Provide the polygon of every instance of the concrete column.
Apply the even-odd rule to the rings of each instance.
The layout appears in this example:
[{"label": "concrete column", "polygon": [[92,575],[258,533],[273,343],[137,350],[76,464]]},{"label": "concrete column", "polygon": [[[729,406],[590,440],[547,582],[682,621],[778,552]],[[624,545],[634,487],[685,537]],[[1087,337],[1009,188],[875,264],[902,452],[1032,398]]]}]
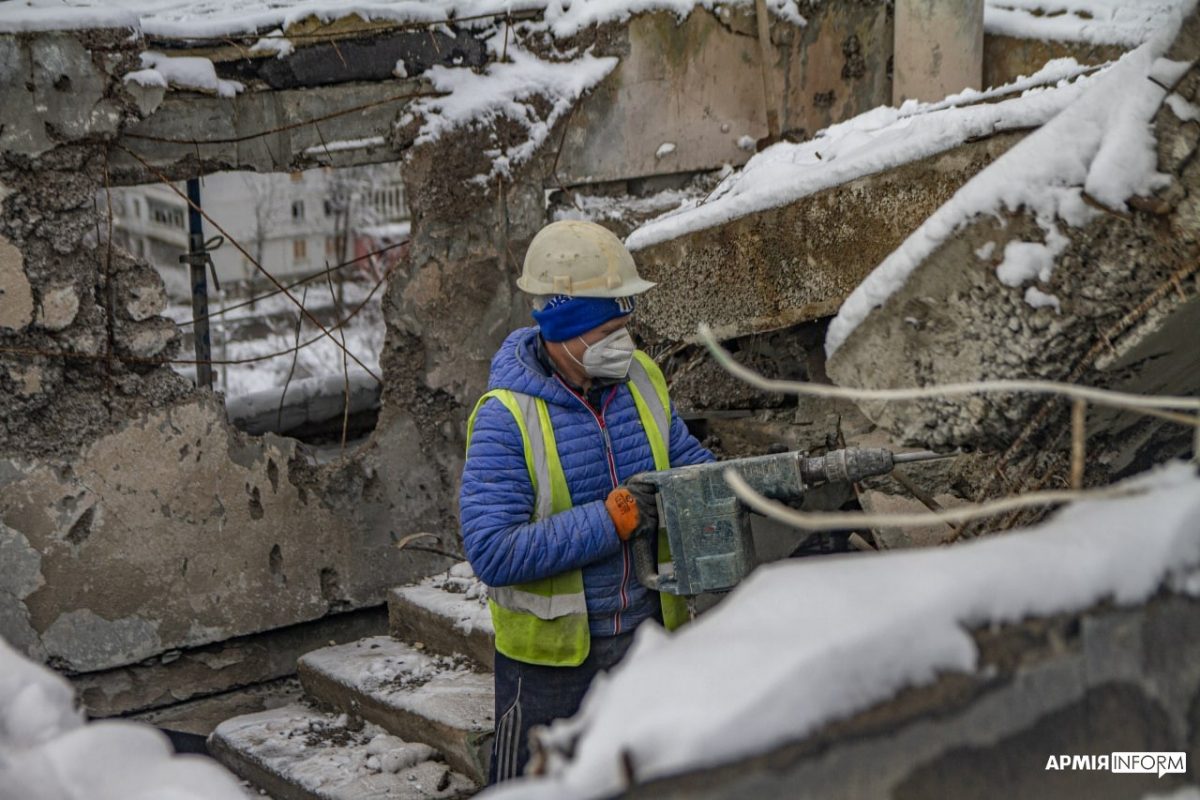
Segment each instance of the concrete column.
[{"label": "concrete column", "polygon": [[967,88],[981,88],[982,77],[984,0],[895,0],[895,12],[893,102],[896,106],[908,99],[935,101]]}]

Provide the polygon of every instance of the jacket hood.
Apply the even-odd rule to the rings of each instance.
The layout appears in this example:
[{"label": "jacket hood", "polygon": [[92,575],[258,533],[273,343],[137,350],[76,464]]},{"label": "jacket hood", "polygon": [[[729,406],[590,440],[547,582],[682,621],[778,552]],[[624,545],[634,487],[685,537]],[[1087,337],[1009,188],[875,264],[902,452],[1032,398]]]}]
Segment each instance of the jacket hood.
[{"label": "jacket hood", "polygon": [[574,397],[548,372],[537,356],[539,330],[535,327],[525,327],[516,330],[509,334],[493,358],[490,369],[488,389],[505,389],[541,398],[548,403],[567,406],[577,403]]}]

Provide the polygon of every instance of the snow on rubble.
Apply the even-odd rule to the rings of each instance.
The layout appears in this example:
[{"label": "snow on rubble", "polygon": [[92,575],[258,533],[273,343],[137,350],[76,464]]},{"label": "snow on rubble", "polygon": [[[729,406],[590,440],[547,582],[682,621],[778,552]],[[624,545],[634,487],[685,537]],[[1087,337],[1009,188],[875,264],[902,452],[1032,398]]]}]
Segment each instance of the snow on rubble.
[{"label": "snow on rubble", "polygon": [[976,137],[1041,125],[1079,97],[1097,77],[1070,58],[1051,61],[1033,76],[984,92],[969,90],[935,103],[907,102],[899,108],[880,107],[818,132],[813,139],[800,143],[777,143],[758,154],[724,180],[705,201],[683,206],[643,225],[627,237],[626,244],[634,251],[757,212],[789,204],[825,189],[951,149]]},{"label": "snow on rubble", "polygon": [[[504,116],[522,125],[527,131],[526,140],[503,150],[498,147],[485,153],[492,161],[491,173],[475,179],[485,185],[497,176],[509,177],[512,167],[527,161],[545,141],[557,121],[567,113],[578,99],[610,73],[620,60],[615,57],[595,57],[589,51],[570,62],[544,61],[510,40],[505,30],[488,39],[487,46],[497,60],[488,64],[481,73],[462,67],[435,66],[425,72],[423,77],[445,96],[424,98],[416,102],[398,124],[404,126],[417,117],[423,120],[414,144],[430,142],[459,127],[489,128],[497,117]],[[545,98],[552,106],[543,119],[531,102],[536,97]],[[508,61],[498,60],[507,51]]]},{"label": "snow on rubble", "polygon": [[[556,0],[375,0],[371,2],[346,2],[342,0],[300,0],[283,4],[275,0],[25,0],[0,4],[0,31],[61,30],[127,26],[148,35],[182,38],[211,37],[282,30],[311,16],[329,22],[355,13],[367,21],[436,22],[473,18],[464,24],[487,25],[477,18],[492,15],[503,18],[508,13],[542,12],[540,27],[559,37],[568,37],[591,25],[625,20],[635,13],[666,11],[685,18],[696,6],[711,9],[719,5],[753,8],[753,0],[581,0],[567,4]],[[766,0],[769,11],[787,23],[805,25],[795,0]]]},{"label": "snow on rubble", "polygon": [[146,86],[169,87],[187,89],[216,94],[221,97],[230,98],[245,90],[241,82],[219,79],[212,61],[201,57],[172,57],[157,52],[147,51],[140,54],[143,69],[125,74],[124,81]]},{"label": "snow on rubble", "polygon": [[165,735],[149,726],[121,721],[104,721],[85,724],[82,712],[75,708],[74,691],[65,679],[25,659],[0,638],[0,800],[244,800],[245,795],[238,782],[218,764],[200,756],[175,756]]},{"label": "snow on rubble", "polygon": [[[1082,226],[1101,212],[1085,204],[1084,192],[1094,201],[1121,210],[1127,197],[1152,193],[1170,179],[1156,171],[1157,157],[1152,121],[1170,90],[1191,65],[1162,58],[1178,32],[1182,17],[1176,12],[1150,40],[1083,85],[1071,104],[975,176],[930,217],[850,294],[828,328],[825,352],[831,356],[859,324],[904,284],[915,269],[952,235],[978,217],[1024,208],[1033,214],[1046,236],[1043,243],[1009,242],[997,275],[1004,284],[1018,287],[1031,280],[1048,281],[1056,258],[1069,243],[1057,225]],[[1025,295],[1032,305],[1055,305],[1058,299],[1040,290]],[[1188,0],[1187,11],[1194,7],[1196,0]]]},{"label": "snow on rubble", "polygon": [[985,0],[985,30],[988,34],[1030,39],[1077,42],[1101,45],[1117,45],[1136,47],[1149,39],[1169,14],[1182,8],[1189,0],[1052,0]]},{"label": "snow on rubble", "polygon": [[443,618],[453,619],[455,628],[465,635],[480,630],[492,633],[493,627],[487,603],[487,587],[476,577],[468,562],[460,562],[447,571],[423,580],[420,584],[404,588],[405,598]]},{"label": "snow on rubble", "polygon": [[[625,788],[626,764],[633,758],[639,782],[750,756],[811,734],[824,725],[885,701],[903,688],[931,684],[942,672],[976,670],[978,650],[968,628],[1016,622],[1028,617],[1083,611],[1106,599],[1123,606],[1144,602],[1166,583],[1194,595],[1200,587],[1200,477],[1193,466],[1177,462],[1120,485],[1132,494],[1116,499],[1080,501],[1033,528],[949,548],[780,562],[760,568],[719,607],[673,636],[654,626],[643,626],[626,661],[591,688],[577,717],[556,723],[547,736],[555,752],[573,752],[573,757],[553,756],[546,779],[518,781],[484,795],[490,798],[612,797]],[[872,614],[861,614],[862,598],[872,598]]]}]

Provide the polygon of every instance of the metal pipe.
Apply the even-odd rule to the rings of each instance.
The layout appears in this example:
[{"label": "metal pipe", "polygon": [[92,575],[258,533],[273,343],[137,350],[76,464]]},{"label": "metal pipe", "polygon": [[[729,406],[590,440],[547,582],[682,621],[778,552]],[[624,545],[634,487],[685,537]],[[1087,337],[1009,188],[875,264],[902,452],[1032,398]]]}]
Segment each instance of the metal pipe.
[{"label": "metal pipe", "polygon": [[193,330],[194,342],[197,365],[197,385],[202,388],[211,388],[213,381],[211,361],[211,346],[209,320],[206,263],[202,219],[199,209],[201,205],[199,178],[189,178],[187,182],[189,237],[189,250],[187,260],[191,272],[193,317],[196,321]]}]

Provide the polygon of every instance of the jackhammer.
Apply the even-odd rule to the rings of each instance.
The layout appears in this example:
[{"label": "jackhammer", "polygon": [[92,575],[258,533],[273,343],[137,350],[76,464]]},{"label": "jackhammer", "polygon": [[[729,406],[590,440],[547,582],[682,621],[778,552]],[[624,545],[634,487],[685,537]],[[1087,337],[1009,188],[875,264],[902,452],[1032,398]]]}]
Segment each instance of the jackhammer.
[{"label": "jackhammer", "polygon": [[944,458],[954,456],[925,451],[897,454],[885,449],[859,449],[849,448],[811,457],[797,451],[641,473],[629,480],[655,492],[660,528],[665,529],[671,553],[670,562],[657,563],[654,537],[643,535],[632,542],[636,576],[647,588],[676,595],[691,596],[703,593],[728,591],[747,576],[757,564],[748,508],[740,502],[723,476],[726,469],[734,468],[753,489],[765,497],[785,502],[801,500],[806,489],[823,482],[853,482],[891,472],[896,465]]}]

